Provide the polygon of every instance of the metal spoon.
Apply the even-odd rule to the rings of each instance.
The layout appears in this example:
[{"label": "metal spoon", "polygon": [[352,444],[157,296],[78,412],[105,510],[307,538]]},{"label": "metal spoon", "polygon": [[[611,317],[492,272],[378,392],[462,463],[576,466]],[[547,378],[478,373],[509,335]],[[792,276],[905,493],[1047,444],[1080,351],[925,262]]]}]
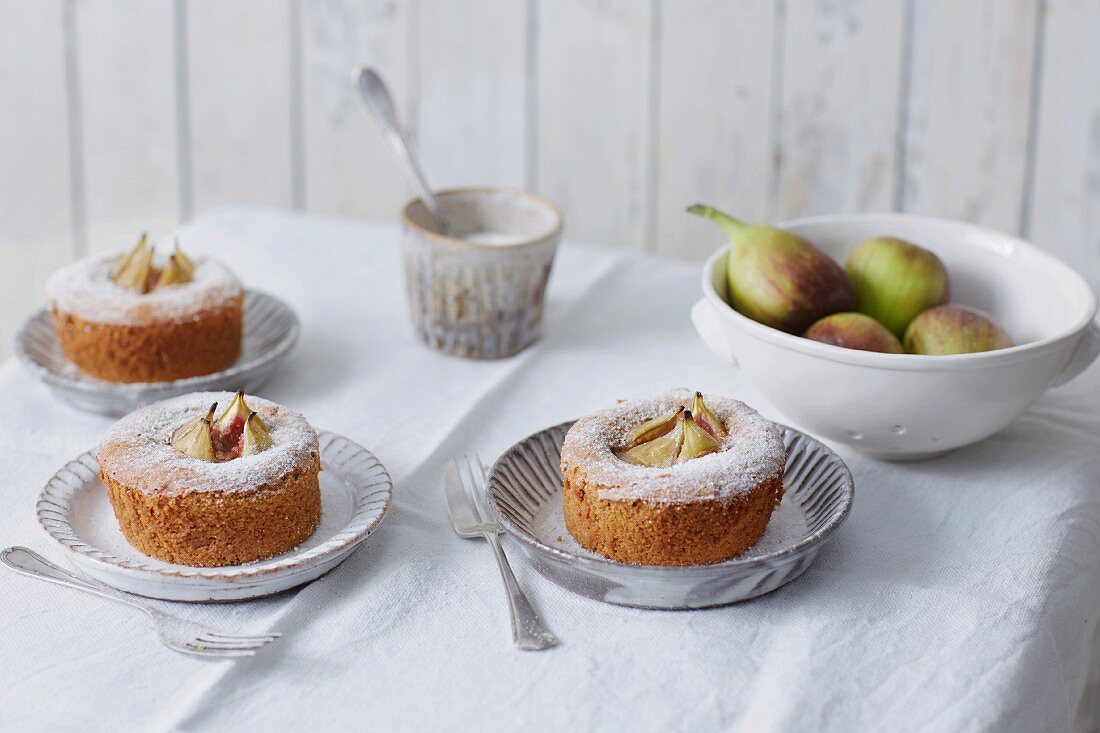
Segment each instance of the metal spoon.
[{"label": "metal spoon", "polygon": [[364,114],[376,124],[385,141],[402,166],[406,176],[418,191],[422,200],[444,235],[454,236],[453,231],[446,219],[438,200],[426,180],[413,149],[398,121],[391,96],[386,85],[378,73],[364,65],[353,70],[351,83],[357,88],[364,110]]}]

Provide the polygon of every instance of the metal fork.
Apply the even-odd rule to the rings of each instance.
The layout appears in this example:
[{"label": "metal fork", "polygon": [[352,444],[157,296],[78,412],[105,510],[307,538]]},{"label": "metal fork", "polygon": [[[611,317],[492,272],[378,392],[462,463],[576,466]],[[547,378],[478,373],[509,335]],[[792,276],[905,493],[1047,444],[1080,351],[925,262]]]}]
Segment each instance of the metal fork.
[{"label": "metal fork", "polygon": [[129,595],[112,591],[84,579],[52,563],[28,548],[16,546],[0,550],[0,562],[18,573],[77,589],[129,605],[142,611],[153,620],[158,637],[163,644],[177,652],[210,659],[220,659],[251,656],[259,649],[281,636],[278,632],[264,635],[230,635],[213,632],[194,622],[177,617],[138,602]]},{"label": "metal fork", "polygon": [[560,642],[548,629],[519,586],[503,551],[499,536],[502,531],[501,525],[489,518],[484,505],[485,470],[478,455],[474,454],[451,460],[444,473],[444,485],[451,521],[457,534],[464,538],[482,537],[489,543],[494,552],[507,593],[514,643],[522,650],[542,650],[556,645]]}]

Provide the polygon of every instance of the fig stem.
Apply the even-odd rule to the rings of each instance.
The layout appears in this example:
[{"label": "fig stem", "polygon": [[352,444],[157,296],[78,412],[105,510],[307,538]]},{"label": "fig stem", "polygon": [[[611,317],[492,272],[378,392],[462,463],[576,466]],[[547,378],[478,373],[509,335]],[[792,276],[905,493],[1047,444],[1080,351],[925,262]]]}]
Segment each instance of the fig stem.
[{"label": "fig stem", "polygon": [[712,221],[722,228],[729,238],[733,239],[735,235],[748,225],[747,224],[713,207],[703,204],[695,204],[687,208],[687,212],[704,217]]}]

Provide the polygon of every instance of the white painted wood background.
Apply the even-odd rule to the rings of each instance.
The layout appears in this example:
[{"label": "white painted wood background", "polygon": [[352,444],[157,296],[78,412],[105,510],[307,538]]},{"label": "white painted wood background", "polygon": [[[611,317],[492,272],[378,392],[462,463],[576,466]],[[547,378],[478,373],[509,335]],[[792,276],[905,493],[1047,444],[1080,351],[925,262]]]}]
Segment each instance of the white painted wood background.
[{"label": "white painted wood background", "polygon": [[214,206],[254,204],[389,221],[408,193],[397,168],[353,104],[347,78],[353,65],[369,62],[387,75],[435,184],[501,183],[538,190],[564,206],[569,238],[687,258],[709,255],[716,232],[683,213],[683,206],[702,199],[757,221],[813,213],[895,209],[963,218],[1026,236],[1100,282],[1100,0],[0,0],[0,354],[7,354],[14,327],[42,301],[42,283],[53,268],[91,251],[128,244],[140,230],[163,231]]}]

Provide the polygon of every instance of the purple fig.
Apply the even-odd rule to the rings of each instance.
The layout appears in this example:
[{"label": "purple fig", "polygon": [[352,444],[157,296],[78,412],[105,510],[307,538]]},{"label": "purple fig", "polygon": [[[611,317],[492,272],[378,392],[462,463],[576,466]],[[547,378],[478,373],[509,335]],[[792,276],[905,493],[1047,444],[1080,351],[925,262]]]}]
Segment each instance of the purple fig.
[{"label": "purple fig", "polygon": [[892,237],[876,237],[860,243],[850,254],[844,267],[855,293],[857,310],[872,317],[901,338],[910,322],[922,311],[947,302],[949,295],[948,274],[943,264],[935,254],[914,244]]},{"label": "purple fig", "polygon": [[908,353],[930,355],[944,355],[980,352],[1012,347],[1013,343],[1008,334],[985,313],[968,307],[948,304],[931,308],[920,313],[910,324],[904,336],[904,345]]},{"label": "purple fig", "polygon": [[804,334],[805,338],[845,348],[886,353],[900,354],[905,352],[897,338],[881,324],[863,313],[843,312],[830,315],[815,322]]},{"label": "purple fig", "polygon": [[791,333],[800,334],[815,321],[830,313],[854,310],[853,290],[843,269],[826,254],[801,237],[775,227],[746,224],[708,206],[697,204],[688,208],[688,212],[704,216],[717,224],[725,231],[732,245],[727,260],[727,278],[730,303],[737,311],[758,322]]}]

